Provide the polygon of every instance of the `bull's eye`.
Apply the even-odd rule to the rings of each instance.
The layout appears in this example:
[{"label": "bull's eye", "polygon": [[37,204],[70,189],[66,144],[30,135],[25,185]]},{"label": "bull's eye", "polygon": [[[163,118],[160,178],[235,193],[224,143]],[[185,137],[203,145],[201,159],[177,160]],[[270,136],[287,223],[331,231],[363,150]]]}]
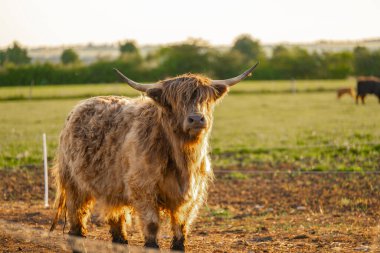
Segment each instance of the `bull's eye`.
[{"label": "bull's eye", "polygon": [[197,95],[197,91],[194,91],[191,96],[191,101],[194,101],[196,99]]}]

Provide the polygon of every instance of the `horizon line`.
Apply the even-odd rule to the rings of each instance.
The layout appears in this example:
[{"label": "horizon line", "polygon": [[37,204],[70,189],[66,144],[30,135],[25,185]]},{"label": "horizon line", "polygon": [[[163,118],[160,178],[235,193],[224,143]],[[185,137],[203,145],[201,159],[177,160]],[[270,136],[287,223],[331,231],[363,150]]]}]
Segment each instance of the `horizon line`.
[{"label": "horizon line", "polygon": [[[187,39],[169,42],[163,43],[144,43],[140,44],[137,40],[133,39],[126,39],[117,41],[109,42],[82,42],[74,43],[50,44],[30,45],[24,44],[18,40],[14,40],[6,45],[1,45],[0,50],[7,48],[16,42],[23,47],[28,49],[51,48],[60,48],[83,47],[87,47],[91,45],[95,47],[105,45],[117,45],[122,42],[129,41],[134,41],[138,47],[160,46],[165,45],[173,45],[182,43],[194,40],[204,41],[211,46],[224,47],[228,47],[234,44],[232,43],[226,44],[217,44],[211,43],[203,38],[197,37],[188,37]],[[275,42],[263,42],[259,39],[252,36],[250,37],[255,41],[259,41],[261,45],[271,46],[272,45],[302,45],[325,44],[354,43],[375,42],[380,40],[380,36],[376,37],[365,37],[358,39],[319,39],[312,41],[290,41],[286,40]],[[240,36],[246,34],[242,34],[234,38],[233,42]]]}]

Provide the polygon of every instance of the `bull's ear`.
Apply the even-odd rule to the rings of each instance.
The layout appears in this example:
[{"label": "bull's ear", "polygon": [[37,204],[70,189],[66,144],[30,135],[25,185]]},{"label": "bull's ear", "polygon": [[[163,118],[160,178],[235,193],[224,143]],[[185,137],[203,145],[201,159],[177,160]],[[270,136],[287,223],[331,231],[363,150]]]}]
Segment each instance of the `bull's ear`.
[{"label": "bull's ear", "polygon": [[221,84],[214,84],[213,86],[216,92],[216,99],[218,99],[222,97],[228,92],[229,88],[227,85]]},{"label": "bull's ear", "polygon": [[161,100],[162,94],[162,89],[160,88],[151,88],[146,91],[147,96],[148,96],[154,100],[158,103],[162,104],[162,98]]}]

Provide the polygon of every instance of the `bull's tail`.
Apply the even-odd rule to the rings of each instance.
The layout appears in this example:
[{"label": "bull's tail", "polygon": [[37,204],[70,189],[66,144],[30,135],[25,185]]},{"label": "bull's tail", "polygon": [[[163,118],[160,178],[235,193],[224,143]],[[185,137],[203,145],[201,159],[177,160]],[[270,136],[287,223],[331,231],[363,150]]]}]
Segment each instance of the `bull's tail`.
[{"label": "bull's tail", "polygon": [[58,166],[57,165],[53,168],[54,172],[57,186],[57,190],[55,202],[54,206],[57,208],[57,211],[51,226],[50,231],[53,231],[55,228],[57,224],[62,213],[63,212],[65,216],[66,214],[66,192],[61,181],[61,179],[59,176]]}]

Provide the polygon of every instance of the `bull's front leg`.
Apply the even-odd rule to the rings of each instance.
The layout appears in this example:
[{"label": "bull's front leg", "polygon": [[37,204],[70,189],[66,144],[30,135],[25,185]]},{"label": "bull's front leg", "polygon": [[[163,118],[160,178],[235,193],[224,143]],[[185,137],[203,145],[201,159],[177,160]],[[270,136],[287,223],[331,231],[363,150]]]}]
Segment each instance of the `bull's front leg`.
[{"label": "bull's front leg", "polygon": [[126,216],[124,212],[107,220],[110,226],[110,232],[112,236],[112,242],[116,243],[127,244],[128,244],[126,228],[127,225],[126,220]]},{"label": "bull's front leg", "polygon": [[143,198],[138,201],[134,206],[134,207],[139,217],[141,228],[142,228],[145,242],[144,246],[152,248],[159,248],[157,241],[157,236],[159,229],[159,210],[156,204],[153,199],[149,202],[148,198],[143,199]]},{"label": "bull's front leg", "polygon": [[171,245],[171,249],[176,250],[184,251],[185,247],[185,244],[188,232],[190,231],[190,227],[192,223],[197,215],[199,207],[199,204],[195,201],[190,202],[186,204],[175,210],[171,214],[171,221],[172,227],[173,237]]}]

